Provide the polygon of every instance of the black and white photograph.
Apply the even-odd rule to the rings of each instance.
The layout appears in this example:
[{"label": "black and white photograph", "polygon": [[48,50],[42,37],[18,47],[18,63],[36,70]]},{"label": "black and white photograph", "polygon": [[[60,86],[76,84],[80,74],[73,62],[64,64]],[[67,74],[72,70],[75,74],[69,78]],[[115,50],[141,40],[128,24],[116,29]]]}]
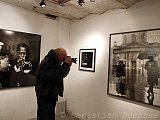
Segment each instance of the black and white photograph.
[{"label": "black and white photograph", "polygon": [[0,29],[0,88],[11,88],[20,87],[31,86],[35,85],[36,76],[36,72],[39,64],[40,52],[40,44],[41,36],[36,34],[27,33],[14,31],[8,30]]},{"label": "black and white photograph", "polygon": [[116,33],[110,34],[110,41],[109,60],[109,64],[108,85],[108,94],[138,102],[160,107],[160,99],[159,101],[160,95],[160,29],[151,29],[147,30],[135,31],[130,32]]},{"label": "black and white photograph", "polygon": [[80,49],[79,52],[79,70],[81,70],[95,72],[95,59],[96,49]]}]

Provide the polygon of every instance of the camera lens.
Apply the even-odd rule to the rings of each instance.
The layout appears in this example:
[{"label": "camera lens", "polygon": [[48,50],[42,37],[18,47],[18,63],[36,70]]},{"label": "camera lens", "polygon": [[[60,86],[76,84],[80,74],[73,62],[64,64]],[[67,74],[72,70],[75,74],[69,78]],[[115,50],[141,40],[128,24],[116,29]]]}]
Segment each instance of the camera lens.
[{"label": "camera lens", "polygon": [[71,58],[72,63],[77,63],[77,58]]}]

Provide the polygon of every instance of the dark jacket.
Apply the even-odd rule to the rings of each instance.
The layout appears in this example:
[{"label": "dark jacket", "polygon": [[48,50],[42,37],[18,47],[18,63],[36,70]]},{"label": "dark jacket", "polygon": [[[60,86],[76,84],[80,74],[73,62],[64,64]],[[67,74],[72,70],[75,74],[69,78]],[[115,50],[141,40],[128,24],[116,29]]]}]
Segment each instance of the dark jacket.
[{"label": "dark jacket", "polygon": [[70,70],[70,66],[69,64],[65,62],[63,63],[62,64],[57,62],[55,58],[56,58],[56,56],[54,52],[55,51],[51,49],[42,61],[39,67],[39,68],[36,80],[36,84],[35,88],[37,97],[50,98],[58,98],[58,95],[62,97],[63,97],[63,89],[64,91],[63,82],[63,78],[67,76]]},{"label": "dark jacket", "polygon": [[116,77],[120,77],[125,76],[125,65],[123,64],[118,63],[116,66]]},{"label": "dark jacket", "polygon": [[9,85],[9,83],[10,71],[4,71],[6,72],[0,71],[0,88],[7,88]]},{"label": "dark jacket", "polygon": [[29,62],[32,64],[32,68],[30,72],[29,73],[25,73],[20,70],[19,72],[16,72],[14,68],[14,67],[17,63],[17,59],[12,59],[14,60],[10,60],[11,70],[9,83],[9,87],[20,87],[31,86],[35,85],[36,77],[36,72],[35,74],[36,69],[34,64],[35,63],[28,60],[26,61]]}]

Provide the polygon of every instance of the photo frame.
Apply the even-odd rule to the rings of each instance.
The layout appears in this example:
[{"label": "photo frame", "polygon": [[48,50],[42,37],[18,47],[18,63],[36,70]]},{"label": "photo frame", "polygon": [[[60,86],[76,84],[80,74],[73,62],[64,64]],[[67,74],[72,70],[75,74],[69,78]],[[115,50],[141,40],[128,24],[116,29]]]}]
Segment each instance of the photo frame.
[{"label": "photo frame", "polygon": [[96,53],[96,49],[80,49],[79,52],[79,70],[87,71],[94,72],[95,72],[95,63]]},{"label": "photo frame", "polygon": [[160,99],[159,101],[160,95],[160,48],[160,29],[158,28],[156,29],[152,29],[136,31],[125,32],[117,33],[110,34],[109,49],[108,79],[108,83],[107,94],[121,98],[127,99],[133,101],[146,104],[153,106],[160,107]]},{"label": "photo frame", "polygon": [[[40,58],[40,51],[41,35],[29,33],[21,32],[10,30],[0,29],[0,52],[2,53],[1,55],[5,54],[7,55],[9,59],[8,60],[10,65],[5,72],[1,71],[0,72],[1,73],[0,78],[0,87],[1,89],[5,88],[13,88],[22,87],[31,86],[35,85],[36,79],[36,73],[38,69]],[[0,57],[1,58],[3,58],[4,57]]]}]

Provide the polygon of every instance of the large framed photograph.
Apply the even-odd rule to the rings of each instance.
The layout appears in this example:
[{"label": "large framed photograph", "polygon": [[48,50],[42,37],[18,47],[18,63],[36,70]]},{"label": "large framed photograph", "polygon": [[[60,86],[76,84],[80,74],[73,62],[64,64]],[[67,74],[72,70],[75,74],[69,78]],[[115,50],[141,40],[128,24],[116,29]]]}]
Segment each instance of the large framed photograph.
[{"label": "large framed photograph", "polygon": [[129,100],[143,103],[151,105],[160,107],[160,73],[160,29],[148,29],[150,30],[133,31],[129,32],[117,33],[110,34],[109,65],[108,83],[108,87],[107,94],[123,98],[129,99]]},{"label": "large framed photograph", "polygon": [[36,77],[36,73],[38,68],[40,57],[40,47],[41,35],[34,34],[21,32],[14,31],[8,30],[0,29],[0,88],[12,88],[30,86],[35,85]]},{"label": "large framed photograph", "polygon": [[96,49],[80,49],[79,52],[79,70],[81,70],[95,72],[95,63]]}]

